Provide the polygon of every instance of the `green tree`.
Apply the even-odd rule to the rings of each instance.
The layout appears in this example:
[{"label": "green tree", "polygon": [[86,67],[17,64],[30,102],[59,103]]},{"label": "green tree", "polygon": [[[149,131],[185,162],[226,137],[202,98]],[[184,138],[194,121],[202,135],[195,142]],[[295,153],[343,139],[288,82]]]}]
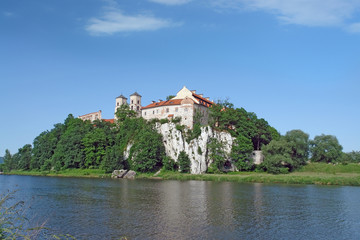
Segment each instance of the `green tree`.
[{"label": "green tree", "polygon": [[15,165],[11,154],[9,150],[7,149],[5,150],[4,163],[4,170],[9,172],[14,169],[15,169]]},{"label": "green tree", "polygon": [[159,169],[162,165],[162,159],[165,154],[165,150],[162,139],[162,136],[149,126],[144,125],[142,131],[135,136],[134,140],[134,144],[131,149],[131,153],[132,167],[135,171],[146,172],[153,172]]},{"label": "green tree", "polygon": [[253,146],[251,140],[241,135],[239,135],[235,140],[233,146],[232,145],[231,155],[230,155],[233,162],[239,171],[248,171],[252,169],[253,169],[254,165],[253,161],[251,157],[251,154],[253,150]]},{"label": "green tree", "polygon": [[217,168],[216,169],[221,171],[223,168],[226,161],[227,155],[224,150],[224,144],[217,139],[215,138],[211,138],[210,141],[209,145],[208,143],[209,154],[209,158],[212,162],[213,167]]},{"label": "green tree", "polygon": [[101,128],[95,128],[95,129],[89,132],[83,137],[81,141],[83,146],[84,146],[83,151],[85,155],[85,158],[84,165],[86,168],[93,167],[98,168],[100,165],[105,155],[106,148],[108,143],[107,142],[106,136],[104,130]]},{"label": "green tree", "polygon": [[313,162],[318,162],[335,163],[340,161],[341,160],[342,152],[342,147],[339,143],[336,137],[331,135],[327,135],[321,134],[323,135],[317,136],[315,137],[313,141],[312,140],[310,144],[311,160]]},{"label": "green tree", "polygon": [[189,173],[191,169],[191,162],[188,156],[185,151],[181,151],[179,154],[177,161],[178,165],[179,163],[179,168],[180,172],[185,173]]},{"label": "green tree", "polygon": [[125,104],[123,104],[117,109],[116,114],[115,112],[118,122],[122,122],[126,120],[124,119],[133,118],[137,116],[137,115],[135,111],[131,110],[130,109],[129,105]]},{"label": "green tree", "polygon": [[170,171],[175,171],[179,169],[177,168],[179,168],[177,163],[172,158],[168,156],[164,156],[162,161],[163,167],[164,169]]},{"label": "green tree", "polygon": [[22,170],[29,170],[30,168],[30,164],[32,156],[32,147],[30,144],[26,144],[21,148],[19,149],[17,154],[16,155],[17,169]]},{"label": "green tree", "polygon": [[175,97],[175,95],[168,95],[166,98],[167,101]]},{"label": "green tree", "polygon": [[117,145],[113,145],[115,146],[108,147],[106,150],[104,158],[102,162],[101,168],[107,173],[111,173],[115,170],[125,169],[129,169],[129,165],[128,161],[124,159],[123,152],[122,148]]},{"label": "green tree", "polygon": [[273,173],[283,173],[295,170],[306,164],[309,154],[309,135],[300,130],[293,130],[286,133],[286,135],[282,137],[278,140],[273,140],[267,145],[263,147],[263,152],[265,159],[263,165],[268,172]]},{"label": "green tree", "polygon": [[85,157],[85,153],[84,155],[82,140],[88,132],[92,130],[93,126],[90,121],[82,121],[81,119],[75,118],[70,114],[65,121],[65,129],[57,145],[52,158],[52,166],[57,170],[71,168],[80,168],[84,167]]}]

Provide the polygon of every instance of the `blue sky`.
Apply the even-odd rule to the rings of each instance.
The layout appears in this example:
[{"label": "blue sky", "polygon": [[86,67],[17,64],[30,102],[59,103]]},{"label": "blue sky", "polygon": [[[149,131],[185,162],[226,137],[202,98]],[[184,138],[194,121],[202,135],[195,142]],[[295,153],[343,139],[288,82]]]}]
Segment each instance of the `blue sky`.
[{"label": "blue sky", "polygon": [[164,99],[167,95],[174,94],[185,85],[213,99],[228,99],[238,107],[242,107],[265,119],[283,134],[292,129],[302,129],[313,137],[324,133],[337,136],[345,151],[360,150],[360,93],[360,0],[132,0],[35,0],[1,0],[0,5],[0,79],[1,83],[0,100],[1,113],[0,124],[0,157],[7,148],[14,154],[19,148],[28,143],[43,131],[64,120],[69,113],[77,116],[102,109],[104,118],[112,118],[115,105],[115,98],[121,94],[128,96],[137,90],[143,97],[143,105],[149,104],[151,100]]}]

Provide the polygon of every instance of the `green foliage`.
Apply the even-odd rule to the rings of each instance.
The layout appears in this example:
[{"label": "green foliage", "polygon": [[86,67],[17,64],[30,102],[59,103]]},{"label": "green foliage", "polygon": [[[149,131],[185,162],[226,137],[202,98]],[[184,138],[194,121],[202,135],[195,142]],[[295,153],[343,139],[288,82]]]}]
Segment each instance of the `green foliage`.
[{"label": "green foliage", "polygon": [[253,169],[254,168],[254,164],[252,158],[251,159],[251,154],[253,150],[253,146],[251,140],[241,135],[239,135],[235,140],[233,145],[232,148],[231,155],[230,155],[233,162],[236,167],[239,171],[248,171]]},{"label": "green foliage", "polygon": [[212,163],[214,166],[216,168],[221,171],[223,168],[226,161],[227,156],[224,150],[224,144],[216,139],[217,138],[211,138],[210,141],[209,145],[208,143],[209,154],[209,158]]},{"label": "green foliage", "polygon": [[172,171],[177,171],[179,167],[177,163],[172,158],[168,156],[164,156],[162,161],[163,167],[165,170]]},{"label": "green foliage", "polygon": [[0,172],[3,172],[5,169],[5,165],[6,164],[2,163],[0,165]]},{"label": "green foliage", "polygon": [[135,171],[146,172],[153,172],[159,169],[162,165],[162,159],[165,153],[165,149],[162,140],[162,136],[154,130],[149,127],[143,127],[141,134],[137,135],[134,141],[134,145],[131,149],[132,163],[132,167]]},{"label": "green foliage", "polygon": [[180,172],[184,173],[188,173],[190,172],[191,162],[187,154],[183,151],[181,151],[178,157],[177,162],[179,164],[179,168]]},{"label": "green foliage", "polygon": [[18,150],[18,153],[14,154],[14,156],[12,157],[16,164],[17,164],[16,169],[24,170],[28,170],[30,169],[30,165],[32,154],[32,146],[29,144],[27,144]]},{"label": "green foliage", "polygon": [[169,123],[169,120],[166,118],[162,119],[160,119],[160,123],[162,124]]},{"label": "green foliage", "polygon": [[255,113],[249,112],[242,108],[234,108],[233,104],[232,104],[227,101],[219,101],[210,108],[210,122],[209,122],[211,126],[220,130],[230,132],[233,137],[243,136],[251,140],[253,145],[253,150],[260,150],[263,146],[268,144],[271,140],[275,139],[279,139],[280,134],[263,119],[258,119]]},{"label": "green foliage", "polygon": [[83,146],[84,146],[83,151],[85,155],[85,159],[84,166],[87,168],[91,166],[94,167],[98,167],[104,158],[107,145],[108,145],[106,136],[104,130],[101,128],[97,128],[92,131],[88,132],[82,139],[81,142]]},{"label": "green foliage", "polygon": [[175,126],[178,131],[184,132],[185,126],[183,125],[176,124],[176,126]]},{"label": "green foliage", "polygon": [[343,160],[345,162],[360,163],[360,151],[351,151],[353,152],[345,153],[345,157],[344,155]]},{"label": "green foliage", "polygon": [[300,130],[293,130],[286,133],[286,135],[282,137],[278,140],[272,140],[269,145],[263,147],[263,153],[265,157],[264,163],[263,165],[268,172],[277,174],[278,173],[293,171],[305,165],[308,159],[309,151],[309,135],[305,133]]},{"label": "green foliage", "polygon": [[181,117],[176,117],[171,120],[172,123],[176,123],[176,124],[181,122]]},{"label": "green foliage", "polygon": [[136,113],[135,111],[131,110],[130,111],[129,105],[125,104],[122,104],[117,110],[115,114],[119,123],[121,123],[126,120],[124,119],[131,118],[135,118],[137,114]]},{"label": "green foliage", "polygon": [[16,168],[15,164],[9,150],[7,149],[5,150],[4,163],[4,171],[10,172],[12,170]]},{"label": "green foliage", "polygon": [[316,136],[313,141],[310,142],[310,151],[312,156],[311,159],[312,162],[320,162],[333,163],[340,162],[342,158],[342,147],[339,143],[336,137],[331,135],[326,135],[322,134],[324,135]]},{"label": "green foliage", "polygon": [[175,95],[170,95],[166,97],[166,99],[167,101],[175,97]]}]

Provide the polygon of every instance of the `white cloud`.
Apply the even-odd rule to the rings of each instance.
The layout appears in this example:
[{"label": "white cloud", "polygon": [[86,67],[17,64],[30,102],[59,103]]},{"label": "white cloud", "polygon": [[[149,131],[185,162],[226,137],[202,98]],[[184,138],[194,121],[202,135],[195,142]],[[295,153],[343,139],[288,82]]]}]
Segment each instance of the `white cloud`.
[{"label": "white cloud", "polygon": [[214,6],[223,8],[244,9],[255,11],[264,11],[275,15],[282,23],[289,24],[295,24],[309,26],[340,26],[344,27],[349,24],[356,13],[359,13],[360,7],[360,0],[212,0]]},{"label": "white cloud", "polygon": [[347,26],[346,30],[347,30],[352,33],[360,33],[360,23],[352,23],[354,24],[349,24],[351,25]]},{"label": "white cloud", "polygon": [[152,31],[157,30],[162,28],[173,27],[181,25],[181,23],[175,23],[169,20],[164,19],[160,19],[149,15],[143,15],[129,16],[125,15],[119,10],[113,7],[107,8],[107,10],[102,17],[98,18],[91,18],[88,25],[86,29],[90,34],[95,35],[109,35],[120,32],[146,31]]},{"label": "white cloud", "polygon": [[149,0],[149,1],[162,4],[169,5],[180,5],[188,3],[192,1],[193,0]]}]

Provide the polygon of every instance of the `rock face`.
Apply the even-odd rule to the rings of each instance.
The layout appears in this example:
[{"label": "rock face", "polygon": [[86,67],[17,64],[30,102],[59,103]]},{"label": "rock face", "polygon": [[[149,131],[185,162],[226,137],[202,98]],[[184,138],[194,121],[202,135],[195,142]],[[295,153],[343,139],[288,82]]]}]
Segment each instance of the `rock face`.
[{"label": "rock face", "polygon": [[183,135],[181,131],[176,129],[176,125],[173,123],[166,123],[164,124],[157,124],[156,128],[159,133],[162,134],[166,153],[166,155],[177,161],[178,156],[181,151],[185,151],[189,157],[191,161],[191,174],[198,174],[205,173],[207,169],[212,162],[208,157],[209,154],[208,145],[210,142],[211,138],[216,138],[218,141],[223,143],[225,152],[228,156],[230,154],[232,146],[234,140],[230,134],[225,132],[218,132],[209,127],[201,127],[201,135],[197,138],[192,140],[188,143]]},{"label": "rock face", "polygon": [[111,177],[114,178],[118,178],[133,179],[135,178],[136,172],[131,170],[127,170],[121,169],[123,170],[114,170]]}]

